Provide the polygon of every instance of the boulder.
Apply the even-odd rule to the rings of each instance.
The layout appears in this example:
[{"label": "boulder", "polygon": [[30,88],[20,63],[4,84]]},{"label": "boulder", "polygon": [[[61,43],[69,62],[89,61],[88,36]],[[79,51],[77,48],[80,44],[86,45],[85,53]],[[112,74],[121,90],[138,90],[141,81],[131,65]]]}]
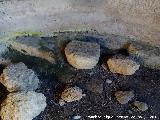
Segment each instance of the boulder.
[{"label": "boulder", "polygon": [[4,69],[3,71],[2,78],[3,78],[0,82],[6,87],[9,92],[19,91],[23,91],[36,90],[38,88],[39,80],[37,76],[36,75],[33,70],[27,68],[27,66],[23,63],[22,62],[15,64],[11,64]]},{"label": "boulder", "polygon": [[39,115],[45,109],[46,105],[46,99],[44,95],[40,93],[32,92],[34,91],[30,91],[28,92],[22,92],[12,93],[8,95],[6,99],[5,99],[1,105],[1,116],[2,120],[31,120],[35,117]]},{"label": "boulder", "polygon": [[109,68],[111,72],[116,73],[118,73],[124,75],[131,75],[133,74],[139,69],[140,65],[138,63],[127,57],[119,56],[118,57],[116,56],[113,57],[108,59],[107,63]]},{"label": "boulder", "polygon": [[132,91],[116,91],[118,92],[114,92],[116,93],[114,94],[119,103],[123,104],[127,104],[134,96],[134,92]]},{"label": "boulder", "polygon": [[68,62],[74,67],[78,69],[91,69],[98,63],[100,55],[100,45],[96,43],[87,42],[77,41],[70,41],[72,42],[68,43],[65,49],[65,54]]},{"label": "boulder", "polygon": [[46,60],[52,63],[56,62],[55,61],[55,57],[53,52],[54,50],[54,40],[47,39],[43,40],[41,37],[33,36],[20,36],[22,37],[17,37],[15,40],[11,41],[10,46],[14,49],[26,55],[28,55],[38,57]]}]

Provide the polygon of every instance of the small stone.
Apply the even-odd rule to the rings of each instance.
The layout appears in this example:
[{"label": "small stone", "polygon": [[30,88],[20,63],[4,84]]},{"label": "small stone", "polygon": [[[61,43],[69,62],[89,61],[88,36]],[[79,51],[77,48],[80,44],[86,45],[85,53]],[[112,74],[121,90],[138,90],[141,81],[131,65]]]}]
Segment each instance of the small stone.
[{"label": "small stone", "polygon": [[65,101],[61,99],[59,101],[59,105],[61,106],[65,105]]},{"label": "small stone", "polygon": [[118,56],[114,56],[113,58],[108,59],[107,63],[109,68],[112,73],[118,73],[124,75],[131,75],[133,74],[139,69],[140,65],[134,61],[126,57],[120,56],[116,57]]},{"label": "small stone", "polygon": [[85,85],[87,90],[88,90],[94,93],[102,94],[103,90],[103,81],[98,79],[92,79],[88,81],[87,81]]},{"label": "small stone", "polygon": [[108,80],[107,78],[106,83],[111,84],[112,82],[109,78]]},{"label": "small stone", "polygon": [[100,45],[96,43],[85,42],[79,41],[72,41],[68,44],[67,45],[65,49],[65,54],[68,62],[74,67],[78,69],[91,69],[98,63],[100,55]]},{"label": "small stone", "polygon": [[115,96],[117,99],[119,103],[124,104],[128,103],[134,96],[134,92],[132,91],[117,91],[116,93],[115,91]]},{"label": "small stone", "polygon": [[2,120],[31,120],[40,114],[45,108],[47,104],[46,103],[46,97],[42,94],[31,91],[29,92],[24,92],[10,93],[7,97],[3,102],[1,105],[1,112],[0,112]]},{"label": "small stone", "polygon": [[74,115],[73,120],[80,120],[81,118],[81,116],[75,116]]},{"label": "small stone", "polygon": [[143,102],[135,101],[133,104],[136,108],[142,111],[144,111],[148,110],[148,105],[147,104]]},{"label": "small stone", "polygon": [[33,70],[27,68],[27,67],[24,63],[20,62],[21,63],[13,64],[12,64],[8,66],[3,70],[3,75],[2,73],[3,80],[0,81],[7,89],[10,92],[19,91],[23,91],[36,90],[38,88],[39,80],[37,76],[36,75]]},{"label": "small stone", "polygon": [[67,102],[79,101],[84,95],[83,93],[82,95],[82,89],[81,89],[78,87],[71,87],[66,89],[62,92],[61,96],[62,100],[66,101]]}]

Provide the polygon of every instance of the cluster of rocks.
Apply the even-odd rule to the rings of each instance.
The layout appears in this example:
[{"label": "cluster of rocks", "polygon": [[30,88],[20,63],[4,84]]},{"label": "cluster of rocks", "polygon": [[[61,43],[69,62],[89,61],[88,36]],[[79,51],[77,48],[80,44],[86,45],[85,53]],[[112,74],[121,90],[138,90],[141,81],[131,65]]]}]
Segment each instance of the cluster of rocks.
[{"label": "cluster of rocks", "polygon": [[[70,41],[72,42],[68,43],[65,49],[65,53],[68,63],[77,69],[91,69],[96,66],[96,65],[99,61],[100,53],[100,45],[96,43],[87,42],[77,41]],[[118,55],[114,55],[114,56],[108,59],[103,65],[103,66],[106,70],[108,66],[109,70],[113,73],[116,73],[124,75],[132,75],[139,69],[140,65],[130,57],[128,56]],[[73,88],[69,88],[64,91],[61,96],[60,104],[64,106],[64,102],[62,101],[70,102],[80,100],[82,97],[83,96],[82,91],[80,88],[75,87]],[[116,92],[115,93],[115,98],[116,96],[118,102],[122,104],[126,104],[134,98],[134,91],[118,91]],[[100,88],[98,88],[98,92],[101,91],[100,93],[102,93],[103,89],[103,84],[99,85],[98,84],[100,83],[95,82],[91,81],[93,82],[89,82],[89,84],[86,83],[87,87],[89,85],[90,90],[95,92],[96,94],[97,92],[95,88],[95,87],[100,86]],[[148,105],[147,104],[143,102],[135,101],[133,104],[135,107],[142,111],[144,111],[148,109]],[[105,82],[107,82],[110,84],[113,82],[109,80]]]},{"label": "cluster of rocks", "polygon": [[[133,99],[135,95],[134,96],[134,91],[116,91],[118,92],[114,92],[116,93],[114,94],[117,100],[120,104],[126,104],[130,101],[132,101],[132,99]],[[145,111],[148,110],[148,105],[146,103],[138,101],[134,101],[132,104],[135,108],[141,111]]]},{"label": "cluster of rocks", "polygon": [[[95,67],[99,60],[100,54],[100,45],[96,43],[87,42],[77,41],[70,41],[72,42],[68,43],[65,49],[65,53],[68,63],[69,63],[74,67],[78,69],[93,69],[91,68]],[[138,63],[131,59],[131,58],[120,55],[116,55],[111,58],[110,58],[106,61],[107,65],[112,73],[117,73],[125,75],[131,75],[133,74],[139,69],[140,65]]]},{"label": "cluster of rocks", "polygon": [[[2,120],[30,120],[37,116],[40,112],[44,110],[46,106],[46,99],[43,94],[34,92],[38,87],[39,80],[33,70],[27,68],[25,64],[21,62],[19,63],[13,64],[8,60],[2,58],[1,55],[7,51],[7,47],[3,45],[1,48],[0,57],[0,64],[3,64],[7,66],[3,71],[0,82],[5,86],[10,93],[2,104],[1,107],[1,114]],[[77,69],[90,69],[94,68],[99,61],[101,51],[98,43],[94,42],[72,41],[66,45],[64,50],[68,63],[72,66]],[[54,62],[54,56],[50,50],[46,49],[46,51],[40,49],[47,46],[43,45],[38,45],[43,41],[39,38],[33,39],[25,37],[16,39],[12,45],[12,47],[21,52],[25,54],[42,58],[47,60],[52,63]],[[124,75],[132,75],[139,69],[140,65],[129,56],[118,55],[114,55],[107,60],[103,63],[103,66],[106,70],[108,68],[111,72]],[[74,86],[76,87],[70,87],[65,89],[62,93],[59,102],[61,106],[65,104],[65,102],[69,102],[78,101],[83,98],[84,95],[81,88]],[[118,91],[114,93],[117,100],[122,104],[126,104],[134,98],[134,91]],[[95,81],[96,82],[90,82],[86,83],[86,86],[89,86],[90,90],[101,94],[103,90],[103,83]],[[135,107],[142,111],[148,110],[148,104],[138,101],[132,102]],[[132,57],[132,53],[140,55],[138,51],[132,46],[130,45],[126,48]],[[109,84],[113,82],[110,80],[105,81]],[[99,86],[98,91],[94,88]],[[35,44],[31,41],[36,41]]]},{"label": "cluster of rocks", "polygon": [[31,120],[40,114],[45,108],[47,104],[46,103],[46,98],[42,93],[38,93],[34,91],[38,88],[39,81],[38,77],[36,75],[33,70],[29,69],[25,64],[21,62],[12,64],[14,63],[9,62],[9,64],[5,62],[0,62],[1,65],[5,64],[6,66],[4,70],[3,68],[3,72],[0,77],[0,82],[5,86],[9,93],[7,96],[7,98],[2,102],[1,107],[0,115],[2,120]]}]

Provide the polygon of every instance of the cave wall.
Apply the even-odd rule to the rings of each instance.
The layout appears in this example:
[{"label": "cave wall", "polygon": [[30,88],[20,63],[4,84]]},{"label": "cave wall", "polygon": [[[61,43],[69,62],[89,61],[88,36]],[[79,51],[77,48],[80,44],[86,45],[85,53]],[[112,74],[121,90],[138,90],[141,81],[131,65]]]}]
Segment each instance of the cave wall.
[{"label": "cave wall", "polygon": [[147,42],[153,45],[160,47],[160,0],[0,0],[0,36],[7,35],[14,32],[42,32],[46,34],[51,34],[57,31],[86,31],[95,30],[101,33],[108,33],[115,34],[132,37],[142,41]]}]

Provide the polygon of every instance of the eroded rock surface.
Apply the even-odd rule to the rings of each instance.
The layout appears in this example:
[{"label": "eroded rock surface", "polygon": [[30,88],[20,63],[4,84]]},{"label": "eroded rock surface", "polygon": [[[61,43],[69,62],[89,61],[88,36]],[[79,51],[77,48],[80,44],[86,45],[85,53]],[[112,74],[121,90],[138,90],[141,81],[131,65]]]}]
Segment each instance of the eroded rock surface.
[{"label": "eroded rock surface", "polygon": [[37,57],[48,60],[49,62],[53,63],[55,62],[54,53],[53,54],[54,49],[53,49],[55,44],[50,45],[50,43],[54,41],[55,40],[42,40],[41,37],[31,36],[20,36],[22,37],[18,37],[10,43],[13,49],[15,49],[20,52],[24,54]]},{"label": "eroded rock surface", "polygon": [[156,47],[150,46],[146,44],[147,45],[143,45],[139,43],[140,44],[136,43],[133,43],[129,45],[128,48],[127,48],[130,55],[138,59],[139,59],[140,62],[145,66],[149,67],[153,69],[160,69],[160,49]]},{"label": "eroded rock surface", "polygon": [[82,94],[82,89],[81,89],[78,87],[71,87],[66,89],[62,92],[61,97],[61,99],[65,101],[65,102],[69,102],[78,101],[84,96],[86,95],[84,94]]},{"label": "eroded rock surface", "polygon": [[44,95],[40,93],[33,92],[29,91],[31,92],[24,92],[12,93],[8,95],[6,99],[1,105],[1,116],[2,120],[31,120],[35,117],[39,115],[45,109],[46,105],[46,99]]},{"label": "eroded rock surface", "polygon": [[3,78],[0,82],[6,87],[9,92],[20,91],[25,91],[34,90],[38,88],[39,79],[38,78],[34,72],[33,70],[27,68],[27,67],[24,63],[20,62],[21,63],[13,64],[12,64],[6,67],[3,71],[2,78]]},{"label": "eroded rock surface", "polygon": [[90,69],[92,68],[98,63],[100,55],[100,46],[96,43],[85,42],[79,41],[70,41],[72,42],[68,43],[65,49],[65,54],[68,61],[72,66],[78,69]]},{"label": "eroded rock surface", "polygon": [[113,57],[109,59],[108,59],[107,63],[109,68],[111,72],[116,73],[122,74],[125,75],[131,75],[133,74],[139,69],[140,65],[136,62],[126,57],[120,56],[116,57],[118,56],[115,56]]}]

